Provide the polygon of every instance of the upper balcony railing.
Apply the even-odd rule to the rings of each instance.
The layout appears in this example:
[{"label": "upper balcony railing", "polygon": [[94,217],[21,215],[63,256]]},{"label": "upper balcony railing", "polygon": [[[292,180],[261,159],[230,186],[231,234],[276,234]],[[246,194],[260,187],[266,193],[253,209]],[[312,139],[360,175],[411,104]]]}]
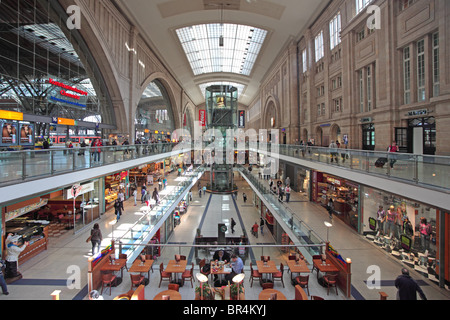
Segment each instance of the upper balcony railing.
[{"label": "upper balcony railing", "polygon": [[[244,149],[263,153],[265,152],[275,158],[279,155],[348,169],[353,171],[397,179],[425,187],[450,191],[450,156],[437,156],[344,149],[333,149],[323,147],[292,145],[281,145],[257,143],[247,143]],[[96,167],[167,153],[175,150],[176,143],[159,143],[145,145],[112,146],[97,148],[77,148],[73,149],[53,148],[46,150],[0,152],[0,185],[6,185]],[[211,145],[205,142],[202,146],[203,150],[211,151]],[[378,159],[384,159],[384,165],[378,167],[376,163]],[[240,151],[236,144],[233,150]],[[225,150],[226,146],[219,146]]]},{"label": "upper balcony railing", "polygon": [[[450,192],[450,157],[446,156],[436,156],[401,153],[397,153],[344,149],[341,148],[333,149],[321,147],[293,145],[274,145],[268,144],[262,148],[258,143],[258,150],[265,150],[274,157],[274,153],[281,155],[303,160],[336,166],[358,172],[372,174],[385,177],[398,179],[429,188],[445,189]],[[376,163],[380,158],[385,165],[380,166]]]},{"label": "upper balcony railing", "polygon": [[173,143],[155,143],[157,144],[139,145],[111,146],[101,147],[73,148],[69,149],[63,148],[52,148],[44,150],[12,151],[0,152],[0,185],[4,185],[21,182],[87,169],[143,158],[166,153],[172,152],[177,144]]}]

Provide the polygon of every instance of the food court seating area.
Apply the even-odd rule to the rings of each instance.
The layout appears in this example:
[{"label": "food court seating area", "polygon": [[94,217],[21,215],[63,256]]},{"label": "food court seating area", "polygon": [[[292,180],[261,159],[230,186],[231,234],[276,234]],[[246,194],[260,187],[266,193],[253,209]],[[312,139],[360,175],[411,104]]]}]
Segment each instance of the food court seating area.
[{"label": "food court seating area", "polygon": [[[249,261],[244,267],[244,278],[236,280],[239,284],[220,282],[214,279],[224,280],[230,271],[229,266],[221,263],[204,259],[189,262],[186,255],[173,254],[171,248],[167,248],[161,257],[154,257],[147,255],[142,255],[134,261],[128,261],[126,256],[121,255],[119,259],[114,259],[114,254],[105,257],[105,261],[100,267],[100,273],[101,281],[98,290],[105,300],[131,299],[137,289],[144,291],[139,295],[144,296],[146,300],[201,300],[201,288],[203,288],[204,299],[234,299],[237,288],[241,290],[240,299],[251,300],[345,300],[344,294],[336,285],[335,272],[324,272],[320,271],[326,264],[313,267],[313,261],[308,261],[300,255],[293,256],[285,255],[273,257],[265,255],[254,261]],[[331,265],[326,267],[333,271]],[[205,281],[201,285],[200,280]]]}]

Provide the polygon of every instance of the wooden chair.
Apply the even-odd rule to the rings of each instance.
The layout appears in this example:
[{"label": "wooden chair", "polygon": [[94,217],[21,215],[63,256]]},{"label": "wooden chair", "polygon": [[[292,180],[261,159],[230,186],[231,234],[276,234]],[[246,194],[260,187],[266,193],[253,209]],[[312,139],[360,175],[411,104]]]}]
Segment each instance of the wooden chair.
[{"label": "wooden chair", "polygon": [[182,255],[180,255],[180,260],[186,260],[186,256]]},{"label": "wooden chair", "polygon": [[184,285],[185,280],[190,280],[192,288],[193,288],[193,281],[195,281],[194,278],[193,274],[194,268],[194,263],[192,263],[192,266],[190,270],[186,270],[182,275],[182,280]]},{"label": "wooden chair", "polygon": [[[121,259],[127,259],[127,254],[119,254],[118,258]],[[125,263],[125,267],[128,272],[128,270],[127,265]]]},{"label": "wooden chair", "polygon": [[254,270],[251,261],[250,264],[250,268],[251,272],[249,281],[251,281],[251,288],[253,284],[253,281],[255,278],[260,280],[261,282],[261,274],[258,270]]},{"label": "wooden chair", "polygon": [[303,289],[302,289],[300,285],[296,285],[295,288],[295,296],[294,300],[308,300],[308,297]]},{"label": "wooden chair", "polygon": [[180,291],[179,290],[179,285],[175,283],[170,283],[168,286],[168,290]]},{"label": "wooden chair", "polygon": [[[146,254],[145,257],[146,260],[153,260],[153,256],[148,254]],[[154,272],[153,268],[153,264],[151,268],[152,274]]]},{"label": "wooden chair", "polygon": [[[312,258],[313,260],[320,259],[321,259],[321,255],[313,255]],[[318,274],[319,272],[319,271],[314,265],[313,263],[313,267],[311,271],[312,274],[315,269]]]},{"label": "wooden chair", "polygon": [[274,283],[272,282],[265,282],[261,284],[263,285],[262,286],[263,290],[268,289],[273,289],[274,287]]},{"label": "wooden chair", "polygon": [[285,287],[283,278],[284,274],[284,267],[283,263],[280,263],[280,271],[276,273],[275,274],[274,272],[272,276],[274,281],[281,281],[283,285],[283,287]]},{"label": "wooden chair", "polygon": [[160,280],[159,287],[161,286],[161,282],[164,280],[172,281],[172,274],[164,271],[164,266],[162,262],[160,265]]},{"label": "wooden chair", "polygon": [[331,273],[323,276],[324,283],[327,285],[327,294],[328,296],[330,287],[335,287],[336,289],[336,294],[338,294],[337,285],[337,274],[331,274]]},{"label": "wooden chair", "polygon": [[311,296],[311,300],[324,300],[324,298],[317,296]]},{"label": "wooden chair", "polygon": [[266,257],[267,261],[270,261],[270,256],[261,256],[261,261],[265,261],[264,260]]},{"label": "wooden chair", "polygon": [[111,294],[112,288],[112,284],[113,284],[117,277],[117,276],[112,273],[102,273],[102,287],[101,294],[103,294],[103,290],[105,286],[110,287],[110,296]]},{"label": "wooden chair", "polygon": [[138,287],[145,282],[145,277],[143,275],[137,274],[130,274],[131,282],[131,289],[133,289],[133,287]]},{"label": "wooden chair", "polygon": [[203,267],[204,267],[206,263],[206,259],[202,259],[199,263],[200,273],[201,273],[208,277],[209,276],[211,272],[210,271],[206,272],[203,271]]},{"label": "wooden chair", "polygon": [[296,280],[298,284],[299,285],[303,288],[306,288],[307,290],[308,296],[310,295],[309,292],[309,275],[305,275],[305,276],[300,275],[296,277]]}]

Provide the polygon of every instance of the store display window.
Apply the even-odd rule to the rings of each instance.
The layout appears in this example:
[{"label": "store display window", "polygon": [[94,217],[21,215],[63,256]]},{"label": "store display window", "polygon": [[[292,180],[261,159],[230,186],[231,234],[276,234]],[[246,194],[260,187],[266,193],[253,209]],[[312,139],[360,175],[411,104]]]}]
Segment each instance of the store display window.
[{"label": "store display window", "polygon": [[[397,247],[402,248],[407,251],[424,254],[427,250],[428,256],[435,256],[436,252],[436,218],[437,210],[429,206],[388,193],[384,191],[368,187],[362,187],[362,209],[364,213],[364,227],[363,232],[367,233],[376,232],[377,236],[387,237],[398,243]],[[371,226],[370,221],[377,221],[375,231]]]}]

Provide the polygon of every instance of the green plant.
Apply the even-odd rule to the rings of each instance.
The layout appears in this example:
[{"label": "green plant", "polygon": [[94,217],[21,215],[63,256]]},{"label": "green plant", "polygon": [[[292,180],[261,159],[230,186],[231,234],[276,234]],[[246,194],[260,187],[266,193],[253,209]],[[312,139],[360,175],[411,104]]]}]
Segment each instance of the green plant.
[{"label": "green plant", "polygon": [[238,287],[239,289],[239,294],[243,293],[244,292],[243,287],[243,285],[238,285],[233,283],[233,284],[230,285],[230,292],[231,298],[232,300],[236,300],[238,296]]},{"label": "green plant", "polygon": [[[214,294],[212,289],[208,283],[205,283],[201,286],[197,286],[195,289],[196,296],[197,294],[199,298],[203,297],[203,300],[214,300]],[[203,289],[203,293],[202,295],[202,290],[200,289]]]}]

